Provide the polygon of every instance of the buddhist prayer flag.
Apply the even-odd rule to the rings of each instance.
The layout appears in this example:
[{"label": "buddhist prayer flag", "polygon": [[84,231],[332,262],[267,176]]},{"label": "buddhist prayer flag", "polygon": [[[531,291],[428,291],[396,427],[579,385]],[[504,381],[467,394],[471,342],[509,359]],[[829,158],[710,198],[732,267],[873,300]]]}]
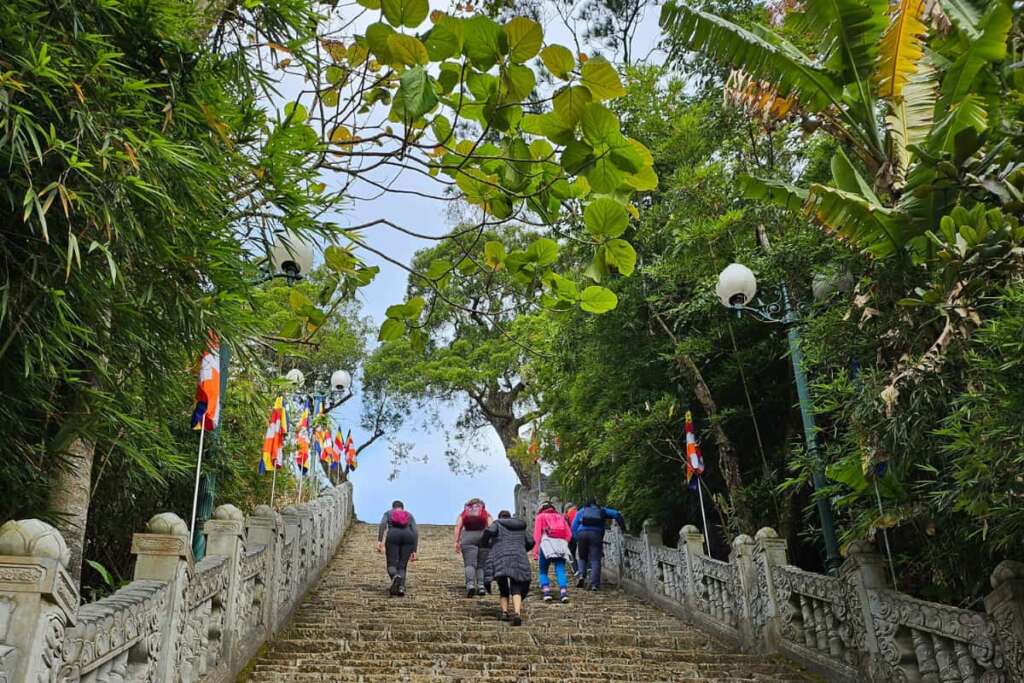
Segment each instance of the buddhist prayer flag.
[{"label": "buddhist prayer flag", "polygon": [[196,393],[196,404],[191,423],[194,430],[213,431],[219,423],[220,393],[221,384],[220,377],[220,349],[219,340],[215,334],[211,332],[209,338],[207,350],[203,352],[200,361],[199,381]]},{"label": "buddhist prayer flag", "polygon": [[268,422],[259,469],[260,474],[264,474],[266,471],[280,469],[283,463],[283,450],[287,432],[286,411],[284,405],[283,398],[279,397],[276,400],[271,412]]},{"label": "buddhist prayer flag", "polygon": [[334,435],[332,451],[333,455],[331,463],[331,468],[334,469],[338,468],[346,449],[342,435],[340,431],[336,431]]},{"label": "buddhist prayer flag", "polygon": [[695,435],[691,412],[687,411],[685,417],[686,461],[686,480],[690,488],[693,489],[699,485],[699,476],[703,473],[705,468],[702,456]]}]

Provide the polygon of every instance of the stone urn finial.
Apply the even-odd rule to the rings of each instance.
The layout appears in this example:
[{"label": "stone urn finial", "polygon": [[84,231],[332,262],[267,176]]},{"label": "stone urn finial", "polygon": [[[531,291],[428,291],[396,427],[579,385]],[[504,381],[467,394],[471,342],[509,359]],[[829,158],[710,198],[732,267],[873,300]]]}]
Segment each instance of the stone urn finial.
[{"label": "stone urn finial", "polygon": [[0,527],[0,555],[6,555],[22,557],[42,557],[56,560],[65,568],[70,564],[70,552],[65,541],[59,531],[50,525],[38,519],[8,521]]},{"label": "stone urn finial", "polygon": [[180,517],[170,511],[152,516],[147,524],[147,533],[176,536],[189,536],[189,532],[188,527]]},{"label": "stone urn finial", "polygon": [[213,519],[225,521],[244,521],[244,514],[235,506],[231,504],[224,504],[217,506],[213,513]]}]

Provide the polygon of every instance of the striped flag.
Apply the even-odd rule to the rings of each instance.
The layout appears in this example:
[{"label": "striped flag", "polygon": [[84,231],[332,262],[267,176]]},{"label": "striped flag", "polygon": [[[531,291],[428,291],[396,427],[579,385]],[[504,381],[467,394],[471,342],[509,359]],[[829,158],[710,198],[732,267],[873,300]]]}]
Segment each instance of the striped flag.
[{"label": "striped flag", "polygon": [[696,440],[691,412],[687,411],[685,417],[686,451],[686,479],[688,486],[692,489],[699,485],[698,480],[694,476],[699,477],[703,473],[705,468],[701,452]]},{"label": "striped flag", "polygon": [[211,431],[215,429],[219,423],[220,415],[220,346],[218,337],[212,331],[209,336],[208,347],[203,353],[200,360],[199,382],[196,393],[196,404],[191,423],[193,429]]},{"label": "striped flag", "polygon": [[270,470],[281,469],[283,462],[283,449],[287,432],[286,410],[284,406],[283,398],[279,397],[275,402],[270,415],[263,445],[262,456],[259,466],[259,473],[263,474]]}]

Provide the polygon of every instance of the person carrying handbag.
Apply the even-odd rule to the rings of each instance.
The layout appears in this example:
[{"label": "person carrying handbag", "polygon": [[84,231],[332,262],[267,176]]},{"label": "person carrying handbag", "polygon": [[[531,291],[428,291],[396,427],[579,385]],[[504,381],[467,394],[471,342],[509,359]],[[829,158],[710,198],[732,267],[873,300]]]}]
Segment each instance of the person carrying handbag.
[{"label": "person carrying handbag", "polygon": [[560,602],[565,603],[569,602],[568,589],[567,564],[572,561],[572,554],[569,548],[569,542],[572,538],[571,530],[564,517],[551,502],[545,501],[540,505],[534,523],[534,556],[539,562],[539,580],[544,602],[552,601],[550,582],[548,571],[550,566],[554,567],[560,593]]}]

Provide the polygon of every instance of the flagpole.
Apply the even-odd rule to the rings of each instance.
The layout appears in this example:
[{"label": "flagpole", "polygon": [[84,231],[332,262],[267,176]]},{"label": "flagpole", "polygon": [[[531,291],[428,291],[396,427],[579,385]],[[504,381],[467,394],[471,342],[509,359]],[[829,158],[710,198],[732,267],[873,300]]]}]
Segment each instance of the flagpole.
[{"label": "flagpole", "polygon": [[[887,530],[883,525],[882,530],[893,583],[893,590],[897,589],[897,581]],[[880,516],[884,516],[884,512],[876,475],[872,479]]]},{"label": "flagpole", "polygon": [[190,535],[190,546],[195,536],[195,526],[200,482],[205,430],[206,411],[205,410],[200,421],[200,436],[197,461],[193,501],[191,514]]},{"label": "flagpole", "polygon": [[710,548],[710,541],[702,492],[702,481],[701,476],[697,473],[697,479],[699,499],[704,530],[705,544],[708,557],[711,557]]},{"label": "flagpole", "polygon": [[301,504],[302,500],[303,485],[305,476],[304,472],[301,465],[299,465],[299,477],[300,481],[299,485],[298,494],[297,504]]},{"label": "flagpole", "polygon": [[275,465],[272,476],[272,488],[270,500],[270,507],[273,508],[275,494],[276,484],[276,479],[277,469]]}]

